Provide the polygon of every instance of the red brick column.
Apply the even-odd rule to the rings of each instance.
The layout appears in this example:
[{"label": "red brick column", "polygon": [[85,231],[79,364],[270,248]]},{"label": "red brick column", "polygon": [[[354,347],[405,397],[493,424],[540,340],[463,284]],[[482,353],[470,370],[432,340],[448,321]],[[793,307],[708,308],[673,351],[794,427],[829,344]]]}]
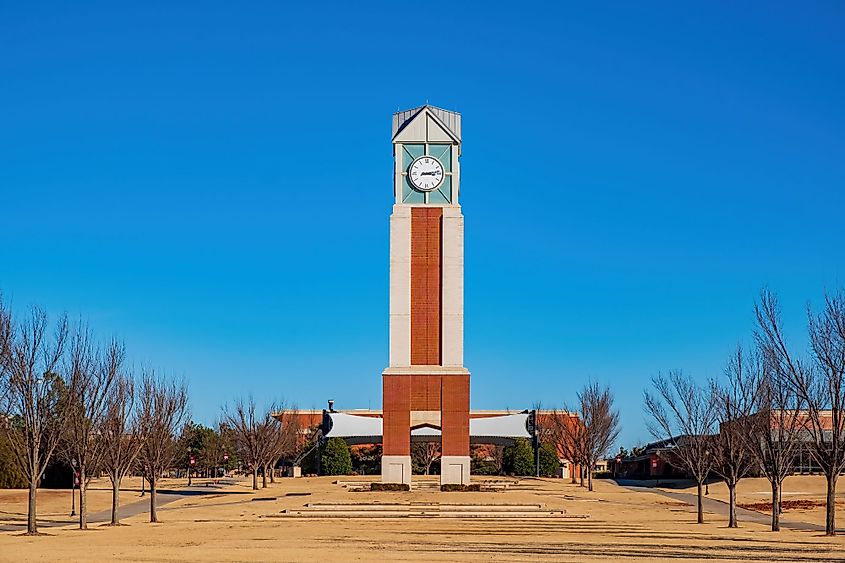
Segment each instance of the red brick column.
[{"label": "red brick column", "polygon": [[410,401],[411,381],[410,377],[402,375],[383,375],[383,455],[402,455],[407,456],[411,454],[410,441]]},{"label": "red brick column", "polygon": [[469,375],[444,375],[441,379],[441,396],[442,452],[442,456],[469,456]]},{"label": "red brick column", "polygon": [[439,365],[441,361],[441,301],[442,209],[416,207],[411,210],[411,319],[411,365]]}]

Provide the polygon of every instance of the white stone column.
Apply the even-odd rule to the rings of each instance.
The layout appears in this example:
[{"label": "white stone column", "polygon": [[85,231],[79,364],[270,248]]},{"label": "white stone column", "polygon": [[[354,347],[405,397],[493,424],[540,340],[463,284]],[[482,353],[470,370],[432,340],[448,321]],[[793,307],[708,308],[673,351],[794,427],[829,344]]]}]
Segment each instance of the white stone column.
[{"label": "white stone column", "polygon": [[442,317],[441,348],[443,366],[455,367],[463,365],[464,253],[464,220],[460,206],[451,206],[443,208],[442,231],[442,301],[441,305]]},{"label": "white stone column", "polygon": [[390,262],[389,333],[389,367],[410,367],[411,313],[411,207],[394,205],[390,221]]}]

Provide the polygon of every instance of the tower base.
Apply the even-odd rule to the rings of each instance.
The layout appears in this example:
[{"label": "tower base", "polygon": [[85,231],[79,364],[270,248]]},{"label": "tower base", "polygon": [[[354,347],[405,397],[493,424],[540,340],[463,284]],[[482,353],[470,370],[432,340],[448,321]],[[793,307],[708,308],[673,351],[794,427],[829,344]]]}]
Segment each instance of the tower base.
[{"label": "tower base", "polygon": [[470,483],[470,456],[442,456],[441,461],[441,472],[440,481],[441,485],[451,484],[466,485]]},{"label": "tower base", "polygon": [[393,455],[382,455],[382,470],[381,483],[411,484],[412,467],[411,462],[411,456]]}]

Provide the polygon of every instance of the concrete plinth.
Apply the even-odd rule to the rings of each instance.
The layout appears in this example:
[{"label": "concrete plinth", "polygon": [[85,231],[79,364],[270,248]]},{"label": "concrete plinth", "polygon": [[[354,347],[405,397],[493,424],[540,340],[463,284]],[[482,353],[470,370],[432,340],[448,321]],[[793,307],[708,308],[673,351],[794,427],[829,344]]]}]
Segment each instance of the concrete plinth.
[{"label": "concrete plinth", "polygon": [[411,484],[412,467],[411,462],[411,456],[382,455],[382,474],[381,483],[390,483]]},{"label": "concrete plinth", "polygon": [[441,461],[441,476],[440,481],[441,485],[448,484],[453,484],[468,485],[470,482],[470,456],[442,456]]}]

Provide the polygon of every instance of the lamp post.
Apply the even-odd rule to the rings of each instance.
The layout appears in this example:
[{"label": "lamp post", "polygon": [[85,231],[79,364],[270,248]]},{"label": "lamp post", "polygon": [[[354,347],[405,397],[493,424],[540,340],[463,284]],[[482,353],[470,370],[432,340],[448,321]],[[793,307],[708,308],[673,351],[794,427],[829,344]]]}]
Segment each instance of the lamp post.
[{"label": "lamp post", "polygon": [[77,476],[76,468],[77,462],[75,458],[71,460],[72,470],[72,507],[71,511],[70,516],[76,516],[75,507],[75,489],[78,481]]},{"label": "lamp post", "polygon": [[192,450],[191,446],[188,446],[187,449],[189,456],[187,471],[188,481],[188,486],[191,486],[192,482],[191,481],[191,466],[194,464],[195,460],[193,456],[191,454]]},{"label": "lamp post", "polygon": [[227,473],[227,468],[229,457],[229,456],[228,452],[224,451],[223,456],[223,476],[225,477]]}]

